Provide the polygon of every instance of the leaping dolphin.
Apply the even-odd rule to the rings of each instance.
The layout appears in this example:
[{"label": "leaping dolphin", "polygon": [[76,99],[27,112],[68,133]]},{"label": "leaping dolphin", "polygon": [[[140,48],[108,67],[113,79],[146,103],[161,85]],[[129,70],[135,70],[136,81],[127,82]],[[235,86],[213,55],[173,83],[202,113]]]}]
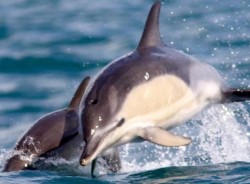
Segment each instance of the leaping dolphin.
[{"label": "leaping dolphin", "polygon": [[181,146],[190,144],[191,138],[176,135],[168,131],[170,129],[188,120],[194,115],[210,104],[237,101],[242,101],[250,99],[250,90],[241,90],[229,87],[223,80],[215,68],[193,57],[171,47],[163,43],[159,30],[159,16],[161,4],[158,0],[152,7],[149,13],[141,39],[136,50],[124,56],[113,61],[99,73],[96,77],[91,79],[88,89],[81,102],[80,108],[82,129],[86,145],[80,158],[80,164],[84,166],[90,163],[105,150],[135,140],[137,137],[162,146]]}]

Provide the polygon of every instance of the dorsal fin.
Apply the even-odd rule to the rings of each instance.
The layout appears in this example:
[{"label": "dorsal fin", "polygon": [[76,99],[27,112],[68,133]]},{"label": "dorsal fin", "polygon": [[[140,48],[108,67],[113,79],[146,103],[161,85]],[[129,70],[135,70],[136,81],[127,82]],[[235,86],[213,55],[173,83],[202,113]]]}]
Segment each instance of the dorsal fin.
[{"label": "dorsal fin", "polygon": [[151,8],[150,12],[149,12],[148,16],[144,29],[141,39],[137,48],[137,50],[147,47],[154,46],[161,46],[163,45],[160,34],[159,29],[159,17],[161,5],[161,3],[160,1],[156,1]]},{"label": "dorsal fin", "polygon": [[74,109],[78,111],[78,108],[82,97],[85,91],[90,79],[91,78],[87,76],[87,77],[84,78],[78,87],[69,105],[69,108]]}]

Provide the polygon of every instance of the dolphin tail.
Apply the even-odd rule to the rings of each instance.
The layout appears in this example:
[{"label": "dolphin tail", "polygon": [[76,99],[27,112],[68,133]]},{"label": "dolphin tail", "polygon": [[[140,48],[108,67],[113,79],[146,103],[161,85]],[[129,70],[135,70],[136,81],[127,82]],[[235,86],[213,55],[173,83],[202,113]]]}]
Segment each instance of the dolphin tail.
[{"label": "dolphin tail", "polygon": [[250,100],[250,89],[243,90],[237,89],[231,89],[225,92],[224,93],[225,98],[226,102],[239,102],[246,101]]}]

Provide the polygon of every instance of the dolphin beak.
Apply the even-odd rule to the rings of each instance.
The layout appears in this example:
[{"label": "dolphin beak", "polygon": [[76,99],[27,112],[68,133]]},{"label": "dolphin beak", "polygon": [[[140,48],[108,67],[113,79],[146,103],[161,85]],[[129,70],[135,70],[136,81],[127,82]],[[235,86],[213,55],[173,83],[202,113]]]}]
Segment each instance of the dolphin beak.
[{"label": "dolphin beak", "polygon": [[109,148],[109,147],[113,142],[114,141],[112,132],[113,132],[114,129],[111,129],[111,130],[105,133],[104,134],[102,137],[97,137],[93,139],[89,142],[85,144],[85,147],[83,152],[80,158],[80,165],[85,166],[89,164],[101,153],[105,150]]},{"label": "dolphin beak", "polygon": [[80,164],[83,166],[85,166],[89,164],[92,160],[89,156],[88,158],[84,159],[80,159]]},{"label": "dolphin beak", "polygon": [[98,155],[98,154],[102,152],[101,143],[103,141],[91,141],[91,142],[85,145],[85,148],[81,156],[79,161],[80,163],[80,165],[85,166],[91,163]]}]

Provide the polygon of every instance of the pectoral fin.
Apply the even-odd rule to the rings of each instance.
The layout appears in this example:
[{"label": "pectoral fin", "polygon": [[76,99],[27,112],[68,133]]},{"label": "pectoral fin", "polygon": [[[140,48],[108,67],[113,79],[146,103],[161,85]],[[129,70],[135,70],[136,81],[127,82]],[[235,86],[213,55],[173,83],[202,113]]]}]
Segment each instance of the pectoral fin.
[{"label": "pectoral fin", "polygon": [[147,127],[149,128],[144,128],[141,132],[140,130],[139,136],[148,141],[162,146],[181,146],[188,145],[190,142],[191,144],[191,139],[186,137],[178,136],[161,128],[157,127]]}]

